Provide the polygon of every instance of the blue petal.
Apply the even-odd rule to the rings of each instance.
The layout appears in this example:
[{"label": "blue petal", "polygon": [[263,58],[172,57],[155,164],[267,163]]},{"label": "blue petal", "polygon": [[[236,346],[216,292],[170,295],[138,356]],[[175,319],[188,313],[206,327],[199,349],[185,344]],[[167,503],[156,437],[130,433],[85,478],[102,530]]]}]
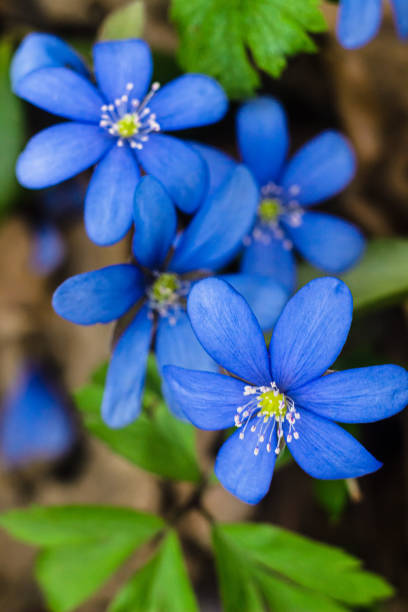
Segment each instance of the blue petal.
[{"label": "blue petal", "polygon": [[398,32],[401,38],[408,38],[408,4],[406,0],[391,0],[391,2],[395,16],[395,19]]},{"label": "blue petal", "polygon": [[289,142],[286,114],[280,103],[273,98],[264,96],[246,103],[239,110],[237,114],[237,132],[238,144],[243,161],[251,170],[261,186],[276,180],[279,175],[288,150]]},{"label": "blue petal", "polygon": [[134,198],[134,215],[135,231],[133,241],[133,254],[141,265],[151,269],[159,268],[166,257],[176,235],[177,219],[175,208],[170,198],[160,182],[152,177],[148,176],[142,178],[137,187]]},{"label": "blue petal", "polygon": [[85,225],[89,238],[98,245],[105,246],[110,245],[122,239],[130,229],[133,219],[133,197],[140,175],[137,163],[129,147],[125,146],[121,147],[113,146],[104,158],[98,164],[91,179],[85,199]]},{"label": "blue petal", "polygon": [[197,283],[190,292],[187,309],[193,329],[202,345],[215,361],[221,365],[228,371],[249,382],[256,385],[270,384],[271,378],[268,361],[268,356],[263,334],[255,317],[244,298],[235,291],[230,285],[219,279],[209,278]]},{"label": "blue petal", "polygon": [[128,40],[100,42],[93,46],[94,69],[97,82],[107,101],[112,102],[127,93],[126,85],[132,82],[133,86],[131,93],[131,98],[141,100],[146,94],[152,75],[152,59],[149,47],[143,40],[132,39]]},{"label": "blue petal", "polygon": [[339,10],[337,28],[337,35],[340,42],[346,49],[355,49],[364,45],[372,39],[377,33],[380,26],[382,15],[382,0],[341,0]]},{"label": "blue petal", "polygon": [[294,199],[302,206],[312,205],[333,196],[342,190],[352,179],[355,173],[356,165],[355,154],[348,141],[339,133],[332,131],[326,131],[314,138],[300,149],[289,162],[284,172],[280,185],[290,193],[290,188],[297,187],[300,193]]},{"label": "blue petal", "polygon": [[244,390],[245,384],[234,378],[210,372],[200,372],[190,369],[172,366],[165,366],[163,372],[167,387],[177,402],[184,415],[198,428],[206,430],[216,430],[228,428],[234,425],[234,417],[237,412],[237,408],[244,403]]},{"label": "blue petal", "polygon": [[286,305],[275,327],[270,346],[271,368],[274,380],[282,391],[288,392],[293,388],[298,387],[323,374],[332,364],[340,353],[345,342],[351,325],[353,305],[351,293],[345,284],[340,280],[328,277],[313,280],[297,292]]},{"label": "blue petal", "polygon": [[65,453],[73,443],[75,438],[74,426],[68,410],[68,406],[63,394],[46,376],[39,368],[30,366],[21,372],[5,399],[3,406],[0,433],[0,453],[6,464],[10,467],[22,466],[32,461],[54,459]]},{"label": "blue petal", "polygon": [[156,114],[161,130],[178,130],[210,124],[220,120],[225,114],[228,108],[228,100],[224,91],[217,81],[208,76],[199,74],[185,74],[168,83],[155,94],[149,105],[152,112]]},{"label": "blue petal", "polygon": [[165,135],[154,134],[149,136],[149,141],[144,144],[143,149],[136,152],[140,162],[147,174],[151,174],[163,183],[172,198],[180,209],[187,213],[193,213],[202,201],[207,185],[208,175],[207,168],[204,161],[199,154],[186,144],[179,140]]},{"label": "blue petal", "polygon": [[18,159],[16,169],[17,178],[23,186],[32,189],[40,189],[54,185],[74,176],[96,163],[112,146],[112,138],[103,130],[96,126],[70,122],[53,126],[40,132],[31,139]]},{"label": "blue petal", "polygon": [[16,83],[15,90],[16,94],[30,103],[51,113],[70,119],[86,122],[99,123],[101,112],[101,107],[104,102],[97,90],[87,79],[73,71],[62,67],[51,67],[33,71]]},{"label": "blue petal", "polygon": [[[160,319],[157,332],[155,350],[159,367],[161,371],[165,365],[172,365],[187,368],[194,368],[194,370],[214,371],[218,371],[218,366],[203,348],[194,333],[189,320],[185,311],[180,309],[172,315]],[[171,389],[163,381],[163,392],[169,407],[178,418],[185,418],[182,407],[178,401],[178,397],[174,396]]]},{"label": "blue petal", "polygon": [[[294,459],[304,471],[313,477],[321,479],[342,479],[359,477],[377,470],[383,465],[375,459],[353,436],[331,421],[316,415],[304,409],[299,409],[300,419],[296,421],[296,430],[299,435],[298,439],[292,439],[288,447]],[[286,437],[288,433],[288,424],[285,420],[284,431]]]},{"label": "blue petal", "polygon": [[78,54],[68,45],[58,37],[49,34],[39,33],[30,33],[24,39],[14,55],[10,69],[10,74],[13,91],[15,91],[15,86],[19,80],[35,70],[47,67],[69,67],[86,76],[88,75],[88,70],[85,64]]},{"label": "blue petal", "polygon": [[231,274],[229,275],[223,275],[221,278],[226,281],[245,298],[263,330],[270,330],[275,324],[289,296],[287,291],[273,279],[268,277],[245,274]]},{"label": "blue petal", "polygon": [[208,195],[209,195],[216,191],[238,165],[233,158],[213,147],[195,142],[189,142],[193,149],[198,152],[206,163],[209,173]]},{"label": "blue petal", "polygon": [[214,270],[223,266],[231,260],[242,246],[242,240],[252,226],[256,213],[258,202],[258,189],[249,171],[241,164],[236,169],[217,191],[208,197],[195,216],[183,234],[177,247],[170,267],[176,271],[183,272],[200,269]]},{"label": "blue petal", "polygon": [[109,427],[114,428],[124,427],[136,419],[141,409],[141,399],[145,377],[147,359],[151,340],[153,323],[147,307],[143,307],[118,341],[113,353],[108,370],[102,406],[102,418]]},{"label": "blue petal", "polygon": [[317,379],[294,391],[291,396],[295,402],[322,416],[339,422],[352,423],[373,422],[390,416],[402,410],[408,403],[408,372],[403,368],[393,365],[383,365],[336,372]]},{"label": "blue petal", "polygon": [[363,235],[355,226],[348,222],[331,215],[313,212],[303,214],[301,223],[297,228],[285,223],[285,229],[297,249],[307,261],[317,267],[334,274],[340,273],[353,266],[362,255],[365,247],[365,241]]},{"label": "blue petal", "polygon": [[288,292],[292,292],[296,284],[296,269],[295,260],[292,251],[285,248],[282,240],[274,237],[272,233],[270,235],[270,241],[267,245],[258,240],[252,239],[251,243],[244,251],[241,268],[243,273],[270,277],[281,284]]},{"label": "blue petal", "polygon": [[106,323],[117,319],[128,311],[144,293],[144,287],[142,275],[134,265],[128,264],[120,264],[77,275],[66,280],[58,287],[53,296],[53,307],[58,314],[71,322],[83,325],[90,325],[98,323]]},{"label": "blue petal", "polygon": [[[239,429],[225,442],[218,453],[215,465],[215,473],[224,488],[244,502],[251,504],[256,504],[266,495],[270,487],[276,458],[274,451],[268,453],[263,446],[258,455],[254,454],[258,434],[247,433],[242,441],[239,437],[240,431]],[[274,449],[277,443],[273,441],[272,445]]]},{"label": "blue petal", "polygon": [[65,246],[61,234],[53,224],[47,223],[37,228],[34,236],[33,245],[30,262],[36,273],[40,275],[47,275],[51,273],[61,264],[65,254]]}]

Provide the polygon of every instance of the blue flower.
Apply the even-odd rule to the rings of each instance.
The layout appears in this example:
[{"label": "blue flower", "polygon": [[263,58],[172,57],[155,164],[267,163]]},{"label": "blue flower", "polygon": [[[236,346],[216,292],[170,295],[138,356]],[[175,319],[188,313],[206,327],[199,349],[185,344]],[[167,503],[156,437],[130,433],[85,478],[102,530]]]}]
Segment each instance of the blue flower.
[{"label": "blue flower", "polygon": [[74,443],[76,435],[73,421],[66,400],[61,390],[39,366],[28,365],[19,374],[3,402],[0,423],[0,454],[7,467],[20,467],[37,460],[53,460],[65,454]]},{"label": "blue flower", "polygon": [[[121,328],[125,328],[114,349],[108,373],[101,414],[110,427],[121,427],[133,421],[139,414],[148,352],[155,332],[155,349],[160,371],[166,363],[206,370],[216,369],[216,365],[203,349],[195,337],[185,311],[186,298],[193,283],[223,267],[234,257],[240,247],[242,239],[252,225],[257,206],[257,187],[247,169],[239,165],[227,180],[208,197],[183,233],[176,236],[177,219],[173,203],[160,183],[151,177],[143,177],[136,190],[134,211],[135,231],[133,246],[134,263],[115,265],[73,277],[65,281],[54,294],[53,305],[57,313],[72,322],[84,325],[109,322],[126,316]],[[238,274],[223,277],[247,297],[266,329],[272,327],[287,298],[287,292],[272,279]],[[182,416],[166,389],[164,389],[169,405],[176,414]]]},{"label": "blue flower", "polygon": [[[310,212],[309,207],[319,203],[343,189],[351,180],[355,171],[355,159],[353,151],[345,138],[339,133],[332,131],[323,132],[301,148],[290,160],[286,161],[289,143],[286,115],[281,105],[272,97],[262,97],[242,105],[237,116],[237,135],[239,148],[243,161],[252,172],[259,185],[259,206],[257,220],[250,235],[245,240],[246,247],[243,258],[242,272],[253,274],[270,275],[286,286],[290,290],[294,289],[296,282],[296,271],[293,247],[310,263],[332,274],[341,273],[355,263],[362,254],[365,242],[359,230],[351,224],[334,216],[318,212]],[[218,151],[196,143],[195,148],[206,161],[210,171],[210,185],[216,185],[231,171],[234,161]]]},{"label": "blue flower", "polygon": [[131,227],[133,194],[140,177],[140,166],[149,174],[159,178],[179,207],[186,212],[193,212],[201,202],[207,185],[206,166],[198,153],[182,141],[161,133],[214,123],[227,111],[227,99],[220,85],[207,75],[186,74],[160,88],[157,82],[149,88],[152,75],[152,60],[149,46],[143,40],[128,40],[97,43],[93,49],[96,86],[85,76],[83,65],[77,57],[61,40],[41,35],[40,39],[32,35],[17,53],[12,69],[13,88],[17,95],[49,112],[72,120],[49,128],[32,137],[17,163],[17,175],[21,184],[29,188],[38,189],[53,185],[71,177],[97,163],[85,198],[85,224],[89,237],[99,245],[109,245],[121,239]]},{"label": "blue flower", "polygon": [[190,294],[187,309],[193,329],[205,350],[234,377],[171,366],[164,367],[165,379],[188,419],[200,429],[215,430],[236,426],[237,430],[223,445],[218,454],[215,467],[216,475],[226,489],[247,503],[257,503],[269,490],[276,457],[286,443],[295,461],[311,476],[323,479],[340,479],[360,476],[377,470],[381,464],[346,431],[334,422],[350,423],[371,422],[390,416],[404,408],[408,401],[408,371],[392,364],[324,374],[337,358],[347,338],[352,318],[352,296],[346,285],[338,279],[328,277],[312,281],[295,294],[285,307],[276,324],[268,352],[259,324],[245,300],[233,289],[219,279],[206,279],[195,285]]},{"label": "blue flower", "polygon": [[[371,40],[377,33],[379,29],[382,17],[382,10],[383,0],[340,0],[337,30],[337,35],[340,42],[345,48],[354,49],[361,47]],[[400,37],[404,39],[408,38],[408,4],[407,0],[391,0],[391,3],[395,17],[396,26]]]}]

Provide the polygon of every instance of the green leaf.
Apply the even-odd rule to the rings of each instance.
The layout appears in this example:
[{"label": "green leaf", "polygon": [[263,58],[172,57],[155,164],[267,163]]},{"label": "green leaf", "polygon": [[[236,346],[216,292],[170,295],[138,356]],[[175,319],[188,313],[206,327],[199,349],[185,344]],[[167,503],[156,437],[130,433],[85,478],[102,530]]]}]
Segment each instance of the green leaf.
[{"label": "green leaf", "polygon": [[314,52],[317,48],[307,32],[320,32],[326,29],[325,19],[319,9],[320,0],[188,0],[172,0],[171,16],[178,29],[180,38],[179,60],[183,68],[188,71],[204,72],[218,79],[232,98],[240,98],[252,95],[260,83],[260,77],[252,62],[272,76],[279,77],[287,62],[287,57],[300,52]]},{"label": "green leaf", "polygon": [[142,468],[148,471],[166,478],[183,481],[200,482],[201,475],[197,459],[195,445],[195,434],[193,426],[180,421],[172,416],[164,402],[160,400],[149,407],[149,411],[144,411],[135,422],[128,426],[117,430],[111,429],[104,424],[100,415],[100,409],[103,393],[103,387],[94,384],[85,387],[76,392],[75,397],[77,405],[82,415],[86,428],[94,435],[108,445],[110,449]]},{"label": "green leaf", "polygon": [[19,187],[15,175],[15,165],[17,157],[23,146],[24,138],[24,119],[21,101],[12,93],[9,78],[9,69],[12,52],[12,47],[11,42],[3,38],[0,42],[0,132],[1,136],[0,159],[0,215],[2,215],[10,206],[16,198],[19,192]]},{"label": "green leaf", "polygon": [[109,612],[198,612],[198,607],[185,566],[182,552],[177,535],[174,531],[170,531],[153,558],[140,570],[134,575],[127,585],[122,589],[109,608]]},{"label": "green leaf", "polygon": [[98,40],[115,40],[133,38],[137,38],[141,36],[143,32],[145,21],[145,14],[144,5],[141,0],[136,0],[109,13],[103,22],[99,30],[98,35]]},{"label": "green leaf", "polygon": [[[408,295],[408,239],[400,238],[384,238],[371,241],[367,246],[366,252],[361,262],[348,272],[340,277],[349,287],[353,295],[355,310],[365,310],[381,304],[397,303],[405,299]],[[326,275],[308,264],[304,264],[299,267],[299,280],[301,286],[313,278]]]},{"label": "green leaf", "polygon": [[92,594],[132,553],[136,549],[156,535],[164,525],[163,521],[158,517],[126,508],[89,506],[44,507],[34,506],[28,509],[11,511],[0,516],[0,525],[15,537],[27,543],[39,546],[44,550],[38,556],[36,567],[36,575],[52,612],[66,612],[75,608]]},{"label": "green leaf", "polygon": [[280,528],[269,525],[240,523],[217,525],[213,531],[213,539],[222,594],[226,612],[232,611],[236,604],[233,599],[236,591],[247,591],[249,587],[243,583],[245,575],[249,582],[253,582],[253,589],[260,591],[273,610],[292,610],[298,612],[314,610],[328,612],[339,612],[345,608],[339,604],[368,606],[376,601],[392,596],[393,589],[383,578],[362,570],[357,559],[336,548],[310,540]]},{"label": "green leaf", "polygon": [[314,480],[314,486],[315,494],[318,501],[328,514],[332,521],[338,521],[344,510],[347,504],[348,498],[348,492],[346,482],[343,480]]}]

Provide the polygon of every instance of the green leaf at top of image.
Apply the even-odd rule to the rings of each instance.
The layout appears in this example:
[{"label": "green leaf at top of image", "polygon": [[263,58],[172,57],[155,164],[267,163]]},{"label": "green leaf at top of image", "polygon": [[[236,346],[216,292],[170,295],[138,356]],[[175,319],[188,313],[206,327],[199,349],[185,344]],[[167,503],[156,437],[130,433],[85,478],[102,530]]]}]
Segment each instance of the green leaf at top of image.
[{"label": "green leaf at top of image", "polygon": [[393,589],[383,578],[361,569],[360,561],[337,548],[314,541],[281,528],[265,524],[237,523],[233,524],[217,524],[213,529],[213,543],[220,586],[225,612],[232,612],[239,608],[239,602],[258,598],[258,603],[248,610],[264,610],[262,601],[269,603],[267,610],[291,612],[338,612],[349,610],[348,606],[366,606],[393,595]]},{"label": "green leaf at top of image", "polygon": [[12,510],[0,516],[0,525],[16,538],[30,544],[41,546],[41,551],[36,562],[36,576],[44,592],[49,608],[54,612],[67,612],[74,609],[96,591],[123,562],[139,547],[155,536],[165,526],[161,518],[152,515],[125,508],[114,507],[82,506],[45,507],[34,506],[27,509]]},{"label": "green leaf at top of image", "polygon": [[95,436],[104,442],[110,449],[141,468],[160,476],[176,480],[195,482],[199,482],[201,478],[195,447],[195,434],[193,426],[176,419],[171,413],[163,401],[147,389],[146,393],[153,404],[147,406],[135,422],[121,429],[111,429],[101,420],[100,411],[103,394],[103,386],[92,384],[84,387],[75,393],[75,400],[83,419],[86,428]]},{"label": "green leaf at top of image", "polygon": [[24,117],[21,100],[12,93],[9,77],[9,71],[10,63],[13,51],[11,42],[4,37],[0,42],[0,132],[1,136],[0,157],[0,217],[8,210],[15,200],[19,192],[19,187],[15,175],[15,165],[18,155],[23,147],[25,127],[24,122]]},{"label": "green leaf at top of image", "polygon": [[100,40],[116,40],[141,37],[143,32],[145,21],[145,8],[142,0],[135,0],[110,12],[103,21],[99,29],[97,38]]},{"label": "green leaf at top of image", "polygon": [[181,547],[175,531],[170,531],[153,557],[144,567],[137,572],[119,593],[110,606],[107,612],[198,612],[198,606],[184,563]]},{"label": "green leaf at top of image", "polygon": [[321,0],[188,0],[172,0],[171,18],[177,26],[180,38],[179,57],[180,63],[185,70],[209,74],[219,80],[231,98],[241,98],[250,96],[260,84],[260,77],[255,66],[274,77],[279,77],[287,62],[287,57],[302,52],[316,52],[316,45],[308,34],[324,31],[327,27],[320,8]]},{"label": "green leaf at top of image", "polygon": [[[408,239],[402,238],[379,238],[369,242],[362,260],[353,268],[345,274],[339,276],[348,286],[352,292],[354,303],[354,310],[359,311],[375,307],[379,305],[397,303],[405,299],[408,295]],[[318,277],[329,275],[307,264],[302,264],[299,268],[299,286],[302,286],[312,279]]]}]

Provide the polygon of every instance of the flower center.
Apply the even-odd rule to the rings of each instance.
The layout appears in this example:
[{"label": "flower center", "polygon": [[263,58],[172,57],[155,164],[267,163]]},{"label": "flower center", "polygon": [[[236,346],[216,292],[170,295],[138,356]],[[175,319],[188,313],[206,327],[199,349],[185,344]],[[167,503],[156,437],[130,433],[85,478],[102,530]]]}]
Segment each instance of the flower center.
[{"label": "flower center", "polygon": [[276,443],[274,452],[279,455],[283,442],[283,425],[286,420],[289,426],[286,437],[287,444],[299,438],[299,434],[295,428],[296,420],[300,420],[300,415],[296,410],[292,399],[279,391],[276,383],[272,382],[269,387],[264,386],[258,387],[247,385],[244,389],[244,397],[252,396],[247,402],[237,408],[237,412],[234,419],[236,428],[243,428],[239,435],[241,440],[247,435],[254,435],[254,454],[258,455],[262,444],[266,441],[266,452],[271,452],[274,441],[274,435],[276,430]]},{"label": "flower center", "polygon": [[176,292],[180,287],[180,283],[176,275],[171,273],[162,273],[152,285],[152,296],[157,303],[161,304],[171,302]]},{"label": "flower center", "polygon": [[276,199],[267,198],[262,200],[260,205],[258,209],[258,214],[262,222],[269,223],[276,222],[278,218],[282,211],[281,203]]},{"label": "flower center", "polygon": [[148,141],[150,132],[160,132],[160,126],[156,120],[156,115],[152,113],[148,106],[149,102],[160,87],[159,83],[153,83],[150,91],[142,101],[132,97],[131,93],[134,87],[133,83],[128,83],[126,87],[126,93],[112,103],[101,107],[101,119],[99,125],[104,128],[113,136],[117,137],[117,146],[123,146],[126,142],[133,148],[142,149],[144,143]]}]

